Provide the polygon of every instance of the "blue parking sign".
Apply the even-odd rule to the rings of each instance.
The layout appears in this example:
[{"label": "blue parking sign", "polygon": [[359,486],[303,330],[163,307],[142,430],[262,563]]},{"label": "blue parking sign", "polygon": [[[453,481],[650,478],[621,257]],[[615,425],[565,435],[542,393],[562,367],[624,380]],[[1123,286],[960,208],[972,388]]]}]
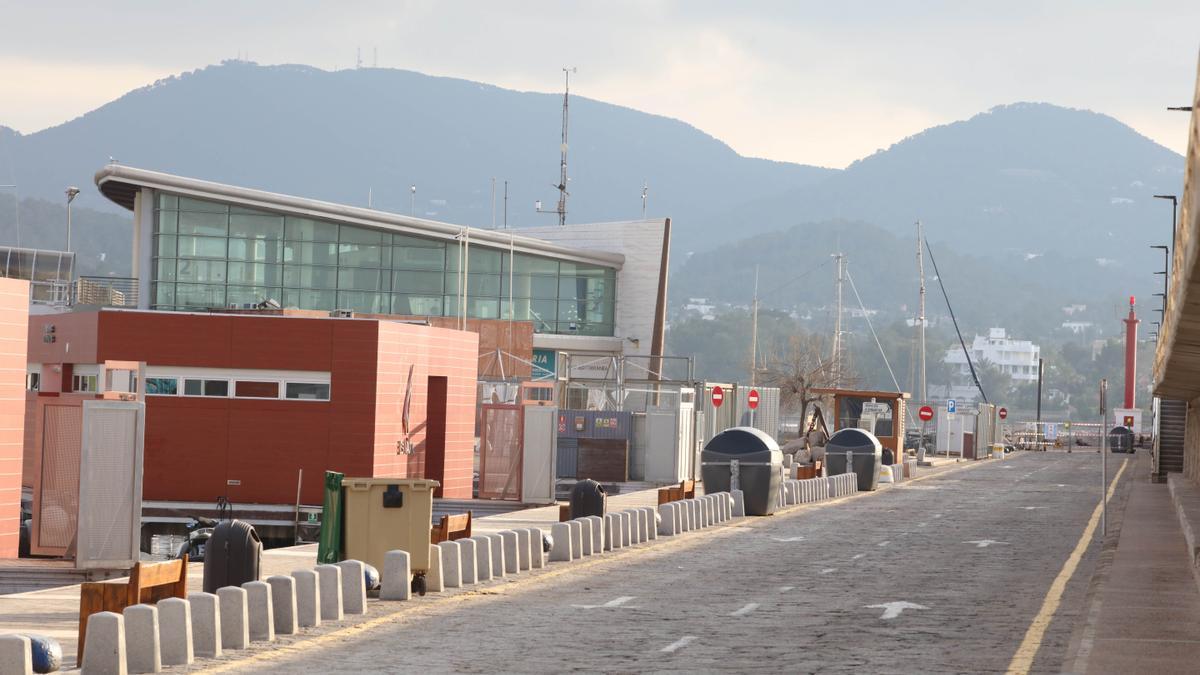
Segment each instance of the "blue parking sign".
[{"label": "blue parking sign", "polygon": [[956,413],[956,401],[953,399],[947,399],[946,404],[947,413]]}]

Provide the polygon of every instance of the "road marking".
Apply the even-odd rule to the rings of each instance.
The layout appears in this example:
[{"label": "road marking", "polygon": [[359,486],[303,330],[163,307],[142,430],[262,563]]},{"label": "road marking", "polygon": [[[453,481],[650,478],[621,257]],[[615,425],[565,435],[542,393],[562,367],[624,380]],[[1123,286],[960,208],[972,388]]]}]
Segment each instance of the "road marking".
[{"label": "road marking", "polygon": [[889,545],[890,541],[886,540],[885,541],[879,542],[877,545],[880,547],[885,547]]},{"label": "road marking", "polygon": [[866,554],[864,553],[860,553],[855,555],[852,557],[852,560],[857,560],[863,558]]},{"label": "road marking", "polygon": [[980,540],[964,541],[963,544],[975,544],[977,548],[985,548],[991,545],[998,544],[1007,546],[1008,542],[999,541],[987,539]]},{"label": "road marking", "polygon": [[929,524],[926,522],[921,522],[917,524],[919,528],[920,527],[925,527]]},{"label": "road marking", "polygon": [[794,589],[796,587],[792,586],[784,586],[779,588],[781,593],[785,593]]},{"label": "road marking", "polygon": [[696,636],[685,636],[675,642],[659,650],[664,653],[672,653],[686,646],[696,639]]},{"label": "road marking", "polygon": [[823,574],[828,574],[836,571],[836,568],[825,568],[820,571],[820,574],[825,575]]},{"label": "road marking", "polygon": [[749,603],[741,608],[731,613],[730,616],[735,617],[740,617],[750,613],[759,607],[759,603]]},{"label": "road marking", "polygon": [[608,608],[617,608],[634,599],[637,596],[621,596],[604,604],[596,605],[585,605],[577,604],[571,605],[572,607],[585,609]]},{"label": "road marking", "polygon": [[803,536],[796,536],[794,537],[788,537],[784,538],[776,537],[772,537],[775,541],[784,542],[793,542],[802,541],[806,538]]},{"label": "road marking", "polygon": [[933,515],[933,518],[938,519],[942,518],[942,514],[940,513],[938,513]]},{"label": "road marking", "polygon": [[[1030,625],[1021,643],[1007,668],[1007,672],[1022,675],[1029,672],[1050,622],[1059,606],[1067,584],[1075,572],[1097,529],[1104,502],[1099,502],[1096,506],[1074,549],[1053,581],[1044,599],[1042,606]],[[1107,491],[1107,497],[1110,499],[1122,474],[1129,464],[1126,458],[1112,479]]]},{"label": "road marking", "polygon": [[921,605],[904,601],[896,601],[892,602],[865,606],[867,608],[880,608],[885,610],[880,618],[883,620],[889,620],[899,617],[905,609],[928,609],[928,607]]},{"label": "road marking", "polygon": [[1034,510],[1047,508],[1043,506],[1026,506],[1024,507],[1020,507],[1024,510]]}]

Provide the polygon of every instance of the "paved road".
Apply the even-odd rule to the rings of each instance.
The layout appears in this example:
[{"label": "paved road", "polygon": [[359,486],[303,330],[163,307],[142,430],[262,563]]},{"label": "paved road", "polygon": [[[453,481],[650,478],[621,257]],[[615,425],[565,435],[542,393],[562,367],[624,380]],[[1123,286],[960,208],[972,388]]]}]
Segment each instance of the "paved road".
[{"label": "paved road", "polygon": [[[1100,496],[1097,454],[1035,453],[980,465],[833,504],[812,506],[567,565],[555,565],[545,572],[409,604],[392,617],[371,617],[367,626],[292,643],[262,660],[237,666],[247,672],[560,672],[564,671],[981,672],[1006,670],[1056,576],[1078,542]],[[1033,661],[1034,671],[1060,672],[1082,609],[1098,546],[1092,544],[1071,579]],[[893,618],[884,618],[888,602],[914,603]]]}]

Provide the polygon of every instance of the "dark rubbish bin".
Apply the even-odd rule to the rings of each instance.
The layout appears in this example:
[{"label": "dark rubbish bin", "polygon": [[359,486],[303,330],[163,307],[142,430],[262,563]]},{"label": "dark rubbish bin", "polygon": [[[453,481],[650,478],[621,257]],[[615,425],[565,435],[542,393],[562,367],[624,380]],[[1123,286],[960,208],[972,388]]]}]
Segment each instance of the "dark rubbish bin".
[{"label": "dark rubbish bin", "polygon": [[[826,459],[827,475],[837,475],[851,471],[857,475],[858,491],[871,491],[877,489],[883,458],[883,449],[875,435],[865,430],[853,428],[837,431],[830,439],[826,447]],[[849,468],[847,459],[848,452],[850,456]]]},{"label": "dark rubbish bin", "polygon": [[1118,426],[1109,431],[1108,438],[1110,451],[1116,453],[1133,453],[1134,449],[1133,445],[1134,437],[1132,430],[1123,426]]},{"label": "dark rubbish bin", "polygon": [[603,517],[606,512],[606,493],[602,485],[591,479],[585,479],[577,482],[572,488],[570,494],[570,515],[572,519],[589,516],[596,516]]},{"label": "dark rubbish bin", "polygon": [[220,522],[213,530],[206,546],[203,573],[203,592],[215,593],[217,589],[227,586],[240,586],[246,582],[259,580],[262,549],[262,543],[255,529],[245,521],[234,520]]},{"label": "dark rubbish bin", "polygon": [[743,493],[746,515],[772,515],[778,502],[782,479],[782,453],[776,441],[761,430],[750,427],[735,427],[719,433],[708,442],[701,454],[701,474],[705,493],[709,494],[740,489]]}]

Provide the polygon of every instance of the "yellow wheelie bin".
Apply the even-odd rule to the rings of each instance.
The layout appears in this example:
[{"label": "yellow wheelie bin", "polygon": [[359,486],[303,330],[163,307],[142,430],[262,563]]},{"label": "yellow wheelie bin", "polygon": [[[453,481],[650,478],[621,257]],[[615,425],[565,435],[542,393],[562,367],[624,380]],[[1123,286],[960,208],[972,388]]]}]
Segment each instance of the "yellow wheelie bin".
[{"label": "yellow wheelie bin", "polygon": [[372,565],[382,573],[386,552],[393,550],[405,550],[410,556],[413,590],[423,595],[425,583],[424,575],[430,569],[430,538],[432,526],[432,508],[433,492],[441,485],[438,481],[429,479],[371,478],[345,477],[342,482],[345,493],[345,517],[343,558],[359,560]]}]

